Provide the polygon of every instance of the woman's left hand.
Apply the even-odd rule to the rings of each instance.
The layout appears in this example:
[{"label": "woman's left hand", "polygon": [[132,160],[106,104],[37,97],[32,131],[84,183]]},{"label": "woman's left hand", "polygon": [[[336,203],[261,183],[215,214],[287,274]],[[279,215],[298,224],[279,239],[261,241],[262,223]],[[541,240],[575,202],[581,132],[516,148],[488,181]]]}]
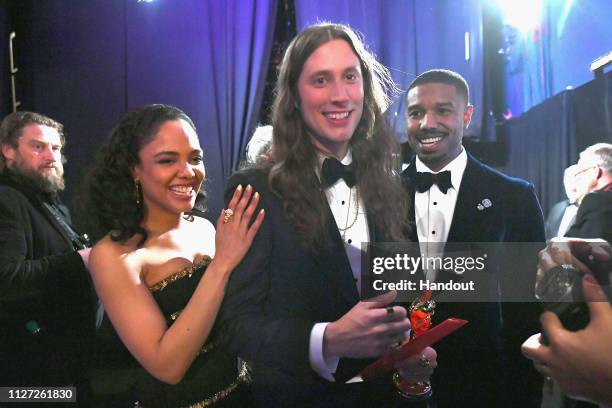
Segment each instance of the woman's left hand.
[{"label": "woman's left hand", "polygon": [[221,265],[226,272],[231,272],[240,262],[247,252],[251,245],[253,240],[263,221],[264,217],[264,211],[260,210],[255,216],[256,209],[259,203],[260,197],[258,193],[253,190],[252,186],[248,185],[245,190],[241,185],[237,187],[227,209],[222,211],[217,222],[216,228],[215,243],[216,249],[214,261],[216,265]]}]

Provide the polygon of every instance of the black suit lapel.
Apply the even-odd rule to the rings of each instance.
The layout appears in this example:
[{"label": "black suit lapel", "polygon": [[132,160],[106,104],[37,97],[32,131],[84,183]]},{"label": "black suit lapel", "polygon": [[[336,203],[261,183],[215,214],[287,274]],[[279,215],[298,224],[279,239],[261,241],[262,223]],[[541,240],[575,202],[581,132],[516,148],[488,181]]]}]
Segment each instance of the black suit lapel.
[{"label": "black suit lapel", "polygon": [[479,233],[485,227],[481,224],[486,221],[486,217],[483,217],[483,212],[478,210],[478,205],[482,199],[486,198],[486,192],[482,192],[482,187],[480,174],[481,172],[478,164],[468,153],[468,160],[466,168],[463,175],[450,229],[448,235],[447,242],[475,242],[479,241]]}]

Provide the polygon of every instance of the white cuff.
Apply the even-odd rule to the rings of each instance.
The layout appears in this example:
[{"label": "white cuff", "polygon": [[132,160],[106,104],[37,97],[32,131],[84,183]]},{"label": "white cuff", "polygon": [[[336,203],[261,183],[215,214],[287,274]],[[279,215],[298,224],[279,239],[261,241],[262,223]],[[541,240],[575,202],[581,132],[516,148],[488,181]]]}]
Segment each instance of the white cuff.
[{"label": "white cuff", "polygon": [[323,339],[325,330],[329,322],[323,323],[316,323],[311,330],[309,344],[309,359],[311,367],[319,376],[331,382],[335,382],[333,375],[336,371],[339,361],[339,357],[333,357],[325,359],[323,352]]}]

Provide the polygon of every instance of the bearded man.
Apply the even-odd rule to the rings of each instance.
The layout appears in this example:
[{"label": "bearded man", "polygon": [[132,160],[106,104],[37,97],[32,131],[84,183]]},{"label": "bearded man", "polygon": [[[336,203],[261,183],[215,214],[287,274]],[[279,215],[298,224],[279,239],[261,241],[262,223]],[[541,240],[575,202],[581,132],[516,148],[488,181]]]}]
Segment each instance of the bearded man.
[{"label": "bearded man", "polygon": [[7,116],[0,125],[0,325],[3,334],[0,338],[0,386],[74,386],[79,404],[87,397],[87,360],[90,356],[94,325],[93,300],[90,282],[86,268],[89,251],[86,241],[71,225],[66,207],[61,204],[58,193],[64,189],[63,164],[63,149],[65,140],[61,124],[41,114],[30,112],[16,112]]}]

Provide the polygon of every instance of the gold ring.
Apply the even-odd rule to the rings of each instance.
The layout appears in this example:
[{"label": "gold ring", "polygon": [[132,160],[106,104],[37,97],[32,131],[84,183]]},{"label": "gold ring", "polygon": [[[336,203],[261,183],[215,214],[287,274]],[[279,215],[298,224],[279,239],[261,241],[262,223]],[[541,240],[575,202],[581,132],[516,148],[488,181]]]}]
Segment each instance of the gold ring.
[{"label": "gold ring", "polygon": [[421,367],[428,368],[431,366],[431,362],[429,358],[427,358],[423,353],[420,359],[419,364]]},{"label": "gold ring", "polygon": [[226,209],[225,211],[224,209],[224,214],[223,223],[226,224],[230,221],[234,214],[234,213],[232,209]]},{"label": "gold ring", "polygon": [[396,351],[401,349],[404,341],[404,335],[402,334],[398,334],[390,337],[392,342],[391,341],[390,349],[395,350],[397,350]]},{"label": "gold ring", "polygon": [[394,313],[394,311],[393,306],[387,306],[386,308],[386,312],[388,317],[393,317]]}]

